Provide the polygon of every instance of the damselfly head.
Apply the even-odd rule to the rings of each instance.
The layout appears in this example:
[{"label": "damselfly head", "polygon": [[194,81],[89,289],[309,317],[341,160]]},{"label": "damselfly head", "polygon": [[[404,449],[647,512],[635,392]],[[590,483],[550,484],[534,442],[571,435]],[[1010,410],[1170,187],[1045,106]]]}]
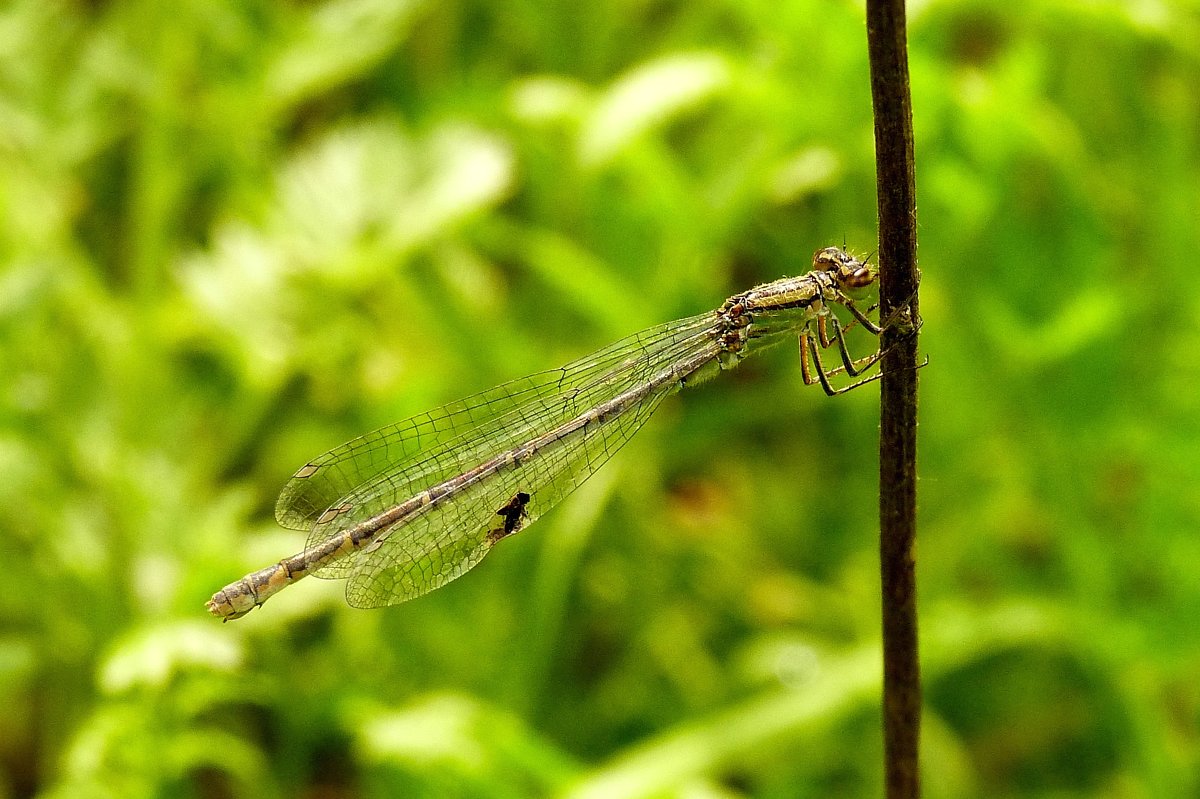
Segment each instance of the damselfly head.
[{"label": "damselfly head", "polygon": [[842,248],[836,247],[828,247],[817,251],[813,257],[813,267],[817,270],[831,272],[840,289],[847,291],[866,288],[876,281],[877,272],[871,265],[863,262]]}]

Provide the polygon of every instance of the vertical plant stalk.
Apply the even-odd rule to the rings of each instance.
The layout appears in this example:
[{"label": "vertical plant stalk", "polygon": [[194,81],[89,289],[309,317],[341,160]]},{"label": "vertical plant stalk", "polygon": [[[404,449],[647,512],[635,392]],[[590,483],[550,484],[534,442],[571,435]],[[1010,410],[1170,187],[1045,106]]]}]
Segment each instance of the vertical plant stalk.
[{"label": "vertical plant stalk", "polygon": [[[899,324],[885,330],[881,345],[887,352],[882,364],[880,458],[880,536],[884,672],[883,709],[886,796],[890,799],[915,799],[920,793],[918,762],[921,701],[918,649],[914,547],[916,528],[916,472],[917,338],[913,325]],[[907,58],[905,9],[903,0],[866,0],[867,30],[876,150],[881,282],[881,319],[891,319],[898,309],[911,308],[911,316],[898,318],[917,321],[917,298],[915,173],[911,99]]]}]

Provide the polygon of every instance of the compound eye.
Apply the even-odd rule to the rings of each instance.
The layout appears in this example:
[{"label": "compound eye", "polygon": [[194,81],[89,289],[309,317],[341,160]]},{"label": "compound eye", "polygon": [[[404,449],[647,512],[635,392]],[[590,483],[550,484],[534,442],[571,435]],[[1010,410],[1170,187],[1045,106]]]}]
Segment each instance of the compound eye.
[{"label": "compound eye", "polygon": [[860,267],[852,271],[844,272],[841,276],[841,282],[848,288],[863,288],[869,286],[875,281],[876,277],[875,273],[869,267]]}]

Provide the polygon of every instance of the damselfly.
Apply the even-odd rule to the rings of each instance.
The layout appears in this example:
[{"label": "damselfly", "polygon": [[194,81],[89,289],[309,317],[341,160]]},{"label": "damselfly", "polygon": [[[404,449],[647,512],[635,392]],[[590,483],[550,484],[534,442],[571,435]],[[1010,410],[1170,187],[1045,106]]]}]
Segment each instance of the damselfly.
[{"label": "damselfly", "polygon": [[[668,394],[736,365],[743,356],[795,335],[799,338],[802,373],[805,384],[819,383],[831,397],[880,377],[878,372],[836,389],[829,378],[842,372],[856,379],[881,358],[880,350],[857,361],[850,356],[843,332],[857,322],[876,336],[883,330],[855,303],[876,280],[876,270],[838,247],[819,249],[808,274],[772,281],[730,298],[716,310],[647,329],[563,367],[516,380],[368,434],[340,446],[302,466],[285,486],[275,508],[280,525],[309,532],[304,551],[246,576],[215,593],[206,608],[225,620],[240,618],[286,586],[310,574],[347,580],[347,603],[362,608],[397,604],[434,590],[471,569],[500,540],[525,528],[589,477],[635,433]],[[835,344],[842,365],[826,370],[820,354]],[[843,307],[855,320],[844,326],[832,312],[833,305]]]}]

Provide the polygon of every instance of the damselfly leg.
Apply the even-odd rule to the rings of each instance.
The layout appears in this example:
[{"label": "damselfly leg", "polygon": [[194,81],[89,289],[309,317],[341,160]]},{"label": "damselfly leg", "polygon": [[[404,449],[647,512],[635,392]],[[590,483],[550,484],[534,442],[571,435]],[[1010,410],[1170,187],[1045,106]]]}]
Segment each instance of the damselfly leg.
[{"label": "damselfly leg", "polygon": [[[877,360],[873,354],[860,359],[854,359],[851,355],[845,340],[844,332],[852,328],[856,323],[855,321],[844,327],[836,317],[831,315],[827,325],[826,317],[822,316],[818,320],[818,336],[821,347],[827,349],[836,341],[843,365],[830,370],[826,375],[831,376],[844,372],[851,377],[858,377]],[[833,329],[832,339],[828,334],[827,330],[830,325]]]},{"label": "damselfly leg", "polygon": [[[817,317],[815,336],[811,327],[802,330],[799,337],[802,377],[806,386],[819,383],[828,396],[836,396],[881,378],[882,373],[877,373],[839,388],[834,388],[829,378],[843,373],[851,377],[858,377],[880,361],[888,351],[882,348],[862,358],[853,358],[846,343],[845,333],[859,323],[872,335],[879,336],[886,329],[906,318],[907,304],[877,324],[858,308],[853,300],[839,293],[835,296],[827,299],[847,309],[855,319],[845,326],[833,313]],[[820,350],[830,348],[836,342],[842,365],[826,369],[822,361]],[[877,303],[868,307],[868,313],[879,308]],[[833,330],[832,337],[829,333],[830,326]]]},{"label": "damselfly leg", "polygon": [[[880,349],[871,355],[857,361],[847,358],[847,362],[842,366],[827,370],[823,365],[816,337],[809,331],[805,331],[800,334],[800,347],[802,379],[805,385],[819,383],[827,395],[836,396],[881,378],[880,372],[839,388],[833,388],[829,378],[843,372],[858,374],[874,365],[885,354]],[[852,372],[847,368],[847,364],[858,371]],[[810,368],[810,356],[814,365]]]}]

